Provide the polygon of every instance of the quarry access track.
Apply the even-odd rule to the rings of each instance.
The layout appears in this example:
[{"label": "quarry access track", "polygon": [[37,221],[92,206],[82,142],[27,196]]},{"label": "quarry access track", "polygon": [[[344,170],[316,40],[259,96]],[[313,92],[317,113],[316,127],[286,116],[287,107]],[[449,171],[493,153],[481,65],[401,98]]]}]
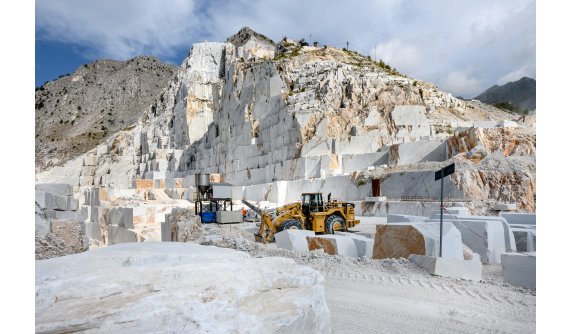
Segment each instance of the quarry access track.
[{"label": "quarry access track", "polygon": [[483,281],[477,282],[433,276],[406,259],[383,259],[379,260],[363,258],[356,259],[337,255],[329,255],[320,250],[308,252],[297,252],[276,248],[274,244],[267,245],[253,242],[251,233],[243,233],[241,238],[235,231],[229,234],[225,231],[221,239],[207,244],[244,251],[255,257],[267,257],[276,256],[290,258],[299,264],[309,266],[323,274],[325,278],[326,301],[331,313],[333,333],[536,333],[536,291],[516,287],[502,283],[501,265],[483,265]]},{"label": "quarry access track", "polygon": [[387,273],[382,270],[363,267],[356,271],[337,268],[321,271],[326,279],[326,299],[331,312],[333,333],[395,333],[399,332],[420,333],[534,333],[536,320],[536,297],[528,291],[520,290],[489,282],[477,283],[424,275],[420,273]]}]

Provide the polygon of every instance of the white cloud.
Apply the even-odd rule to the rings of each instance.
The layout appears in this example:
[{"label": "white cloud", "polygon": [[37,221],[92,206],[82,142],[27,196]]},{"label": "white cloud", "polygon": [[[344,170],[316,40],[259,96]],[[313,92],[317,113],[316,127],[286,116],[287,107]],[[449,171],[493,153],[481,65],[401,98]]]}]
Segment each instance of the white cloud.
[{"label": "white cloud", "polygon": [[370,54],[374,57],[374,51],[376,54],[376,59],[381,59],[389,64],[406,73],[412,73],[416,72],[428,64],[424,64],[425,57],[423,59],[421,50],[413,45],[404,43],[398,39],[393,39],[385,43],[378,44],[375,49],[370,50]]},{"label": "white cloud", "polygon": [[516,81],[523,77],[530,77],[534,78],[536,73],[536,68],[534,64],[526,64],[517,69],[506,74],[501,77],[497,80],[497,85],[502,85],[506,83]]},{"label": "white cloud", "polygon": [[462,96],[468,98],[475,96],[482,92],[485,89],[482,85],[480,80],[471,76],[470,75],[469,71],[458,71],[449,73],[443,81],[442,84],[450,90],[456,92],[457,96]]},{"label": "white cloud", "polygon": [[143,1],[129,0],[116,1],[112,0],[82,1],[68,0],[36,1],[36,36],[41,40],[53,41],[76,44],[83,47],[95,57],[106,57],[123,59],[142,54],[151,54],[163,57],[173,57],[181,46],[189,49],[192,38],[198,37],[195,33],[196,25],[193,2],[184,0],[173,0],[166,2],[159,0],[147,0]]},{"label": "white cloud", "polygon": [[245,0],[173,0],[169,1],[155,0],[82,0],[37,0],[36,5],[36,33],[39,39],[46,39],[76,44],[90,52],[90,57],[128,58],[140,54],[151,54],[166,59],[178,59],[188,51],[192,43],[205,40],[223,41],[243,26],[247,26],[276,40],[284,36],[317,40],[323,44],[341,47],[349,40],[351,49],[373,57],[375,45],[377,56],[407,75],[431,82],[455,95],[467,96],[478,86],[483,90],[503,80],[520,74],[532,76],[535,71],[536,0],[489,0],[467,1],[443,0],[434,2],[422,0],[376,1],[357,1],[301,0],[279,1]]}]

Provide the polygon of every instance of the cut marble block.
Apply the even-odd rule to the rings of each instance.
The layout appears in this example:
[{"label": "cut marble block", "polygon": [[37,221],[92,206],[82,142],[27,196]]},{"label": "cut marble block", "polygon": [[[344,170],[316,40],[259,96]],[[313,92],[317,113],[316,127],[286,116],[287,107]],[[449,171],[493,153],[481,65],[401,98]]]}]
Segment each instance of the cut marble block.
[{"label": "cut marble block", "polygon": [[379,196],[381,197],[367,197],[365,198],[365,202],[382,202],[387,200],[388,199],[384,196]]},{"label": "cut marble block", "polygon": [[69,220],[73,220],[84,221],[88,218],[87,216],[87,212],[85,211],[65,211],[51,210],[47,210],[45,211],[47,218],[51,218]]},{"label": "cut marble block", "polygon": [[426,270],[433,275],[476,281],[477,282],[481,280],[482,276],[482,264],[479,258],[478,254],[474,254],[474,258],[470,260],[453,259],[430,256],[418,255],[414,254],[410,256],[410,260],[420,267]]},{"label": "cut marble block", "polygon": [[217,211],[216,214],[216,223],[222,224],[229,223],[239,223],[243,222],[243,218],[242,213],[241,211]]},{"label": "cut marble block", "polygon": [[137,242],[137,237],[136,233],[132,231],[119,226],[109,225],[108,228],[108,244],[111,245],[120,243]]},{"label": "cut marble block", "polygon": [[[513,227],[512,230],[515,239],[516,245],[516,251],[521,252],[536,252],[536,229],[532,228],[518,227]],[[533,226],[531,225],[522,225],[525,226]]]},{"label": "cut marble block", "polygon": [[79,181],[79,185],[82,186],[90,186],[94,184],[94,177],[92,176],[80,176]]},{"label": "cut marble block", "polygon": [[69,196],[73,194],[73,188],[71,185],[67,184],[59,183],[61,184],[55,183],[40,183],[35,185],[35,190],[38,191],[42,191],[47,193],[51,193],[55,195],[58,195]]},{"label": "cut marble block", "polygon": [[333,255],[340,255],[358,258],[358,253],[354,241],[350,238],[344,236],[338,235],[318,235],[320,236],[311,237],[307,236],[306,238],[308,243],[309,250],[322,249],[328,254]]},{"label": "cut marble block", "polygon": [[308,243],[306,237],[313,237],[316,235],[313,231],[294,229],[287,229],[289,230],[282,231],[275,234],[275,239],[277,247],[279,248],[296,251],[309,251]]},{"label": "cut marble block", "polygon": [[363,257],[372,258],[373,251],[374,247],[374,238],[369,238],[363,235],[355,234],[356,233],[336,231],[335,234],[345,236],[352,239],[355,245],[357,252],[358,257]]},{"label": "cut marble block", "polygon": [[501,262],[503,274],[503,281],[512,285],[532,289],[536,289],[536,253],[507,253],[501,255]]},{"label": "cut marble block", "polygon": [[[393,223],[391,224],[383,224],[377,225],[374,246],[373,259],[409,257],[412,254],[434,256],[439,256],[439,223]],[[444,222],[443,231],[443,257],[459,259],[463,259],[463,244],[461,239],[461,235],[457,228],[448,222]]]},{"label": "cut marble block", "polygon": [[494,210],[503,211],[513,211],[517,210],[517,205],[514,203],[496,203],[493,207]]},{"label": "cut marble block", "polygon": [[79,206],[79,202],[78,200],[73,198],[74,197],[70,197],[68,201],[68,209],[74,211],[78,210]]},{"label": "cut marble block", "polygon": [[84,224],[84,233],[89,239],[100,240],[101,240],[101,231],[99,223],[87,222],[85,223]]},{"label": "cut marble block", "polygon": [[113,207],[108,211],[107,216],[107,223],[111,225],[121,226],[128,229],[133,227],[133,208]]},{"label": "cut marble block", "polygon": [[54,202],[54,209],[57,210],[61,211],[65,211],[69,210],[69,206],[70,196],[55,195],[53,196]]},{"label": "cut marble block", "polygon": [[419,216],[408,215],[398,214],[388,214],[387,217],[387,223],[395,223],[416,222],[423,222],[427,220],[428,219],[427,217]]},{"label": "cut marble block", "polygon": [[96,166],[97,164],[97,158],[96,154],[90,153],[85,156],[84,159],[83,165],[86,166]]},{"label": "cut marble block", "polygon": [[511,225],[515,224],[528,225],[536,225],[536,214],[534,213],[511,213],[501,212],[500,215],[502,217]]},{"label": "cut marble block", "polygon": [[452,220],[453,224],[458,228],[461,233],[463,243],[481,256],[481,262],[488,264],[496,264],[500,263],[501,255],[506,252],[505,237],[504,228],[502,222],[497,220],[491,220],[487,221],[481,220]]},{"label": "cut marble block", "polygon": [[54,205],[53,194],[48,192],[40,191],[35,191],[35,202],[43,209],[53,209]]},{"label": "cut marble block", "polygon": [[133,182],[133,187],[136,189],[150,189],[154,188],[154,180],[150,179],[134,179]]}]

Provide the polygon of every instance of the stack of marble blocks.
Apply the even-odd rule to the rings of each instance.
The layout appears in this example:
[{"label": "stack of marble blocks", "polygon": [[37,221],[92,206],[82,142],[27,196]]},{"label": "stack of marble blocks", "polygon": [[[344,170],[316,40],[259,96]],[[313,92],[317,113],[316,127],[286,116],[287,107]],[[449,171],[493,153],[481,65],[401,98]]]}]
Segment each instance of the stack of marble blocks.
[{"label": "stack of marble blocks", "polygon": [[[536,289],[536,215],[532,213],[511,213],[501,212],[499,216],[471,216],[465,207],[447,208],[443,218],[444,225],[452,224],[460,231],[463,244],[470,248],[482,263],[494,265],[501,264],[504,282],[530,289]],[[446,272],[441,276],[456,277],[464,271],[465,279],[474,279],[473,263],[455,263],[436,259],[434,254],[422,256],[413,255],[412,260],[420,266],[433,273],[440,271]],[[403,215],[388,215],[387,221],[388,225],[397,224],[431,224],[438,225],[440,214],[438,210],[432,212],[430,217]],[[410,240],[410,238],[400,238],[400,240]],[[444,241],[444,254],[447,245]]]},{"label": "stack of marble blocks", "polygon": [[78,211],[79,207],[78,199],[75,198],[73,194],[73,186],[66,184],[36,184],[35,189],[35,202],[43,209],[46,214],[47,218],[62,219],[72,219],[80,221],[86,220],[87,216],[84,211]]},{"label": "stack of marble blocks", "polygon": [[94,149],[86,154],[83,159],[83,166],[80,172],[79,181],[79,186],[83,187],[94,186],[128,187],[130,177],[128,174],[124,173],[119,170],[113,171],[106,162],[109,160],[109,149],[108,144],[104,143],[99,145]]}]

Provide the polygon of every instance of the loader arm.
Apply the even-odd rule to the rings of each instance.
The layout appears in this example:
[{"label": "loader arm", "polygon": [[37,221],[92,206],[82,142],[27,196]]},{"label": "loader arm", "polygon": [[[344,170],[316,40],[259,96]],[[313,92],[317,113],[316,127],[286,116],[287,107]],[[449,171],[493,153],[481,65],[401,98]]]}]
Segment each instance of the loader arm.
[{"label": "loader arm", "polygon": [[301,203],[295,202],[276,209],[276,217],[272,219],[270,215],[265,211],[262,213],[260,225],[258,232],[255,236],[257,242],[268,243],[273,242],[275,233],[280,232],[281,224],[286,221],[292,219],[298,220],[302,228],[304,228],[304,216],[303,218]]}]

